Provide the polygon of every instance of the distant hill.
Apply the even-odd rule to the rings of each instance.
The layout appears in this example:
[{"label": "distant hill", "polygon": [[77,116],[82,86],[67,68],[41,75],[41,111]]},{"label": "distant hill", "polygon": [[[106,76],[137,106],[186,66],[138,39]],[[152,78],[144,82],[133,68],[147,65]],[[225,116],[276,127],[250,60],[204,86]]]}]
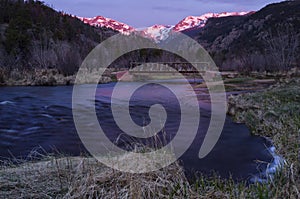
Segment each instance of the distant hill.
[{"label": "distant hill", "polygon": [[300,66],[299,48],[300,30],[300,1],[283,1],[285,2],[271,4],[258,11],[250,15],[240,16],[233,16],[222,18],[214,18],[208,19],[206,26],[202,29],[192,35],[198,41],[209,51],[218,65],[224,68],[231,68],[242,67],[247,70],[273,70],[286,69],[295,66]]}]

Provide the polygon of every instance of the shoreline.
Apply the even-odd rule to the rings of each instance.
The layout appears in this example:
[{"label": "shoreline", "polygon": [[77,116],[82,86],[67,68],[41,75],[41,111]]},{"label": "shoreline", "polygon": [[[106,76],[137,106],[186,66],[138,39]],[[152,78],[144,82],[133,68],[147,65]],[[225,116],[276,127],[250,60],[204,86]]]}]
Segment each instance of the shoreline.
[{"label": "shoreline", "polygon": [[[2,73],[2,81],[0,81],[0,87],[19,86],[65,86],[74,85],[76,77],[76,74],[72,75],[65,75],[61,74],[58,70],[54,69],[36,69],[33,71],[14,71],[9,75],[3,75]],[[86,68],[86,74],[85,76],[80,78],[78,81],[83,83],[89,83],[91,78],[92,79],[96,79],[94,78],[98,75],[97,71],[90,71]],[[114,81],[112,76],[108,74],[104,74],[99,80],[99,83],[107,83],[112,82]]]},{"label": "shoreline", "polygon": [[[76,74],[70,75],[65,75],[61,73],[56,69],[45,69],[25,70],[21,71],[16,69],[8,73],[6,72],[0,71],[0,87],[11,86],[59,86],[74,85]],[[292,68],[291,70],[282,72],[275,72],[271,73],[263,72],[262,73],[254,72],[248,73],[247,75],[239,73],[235,71],[221,71],[220,73],[224,82],[226,89],[231,90],[235,90],[237,86],[241,86],[240,83],[245,83],[244,88],[241,88],[248,90],[249,84],[253,85],[254,89],[260,85],[270,85],[275,83],[279,81],[283,81],[292,77],[300,76],[300,70],[297,68]],[[99,84],[113,82],[117,81],[116,71],[114,73],[112,69],[106,69],[99,81]],[[86,75],[79,80],[82,84],[90,83],[90,79],[97,79],[99,71],[95,70],[86,69],[82,69]],[[163,76],[157,76],[156,79],[161,79],[166,78]],[[171,77],[167,76],[171,79],[177,78]],[[151,79],[151,76],[148,76],[149,80]],[[191,77],[192,79],[195,77]],[[205,86],[205,84],[201,86]],[[128,81],[131,82],[132,80]]]},{"label": "shoreline", "polygon": [[300,172],[300,112],[298,112],[300,107],[300,78],[295,78],[285,79],[273,85],[264,91],[251,93],[245,93],[233,96],[234,95],[229,96],[228,101],[228,114],[233,117],[235,122],[246,124],[253,135],[262,136],[269,140],[274,145],[273,152],[277,154],[284,159],[279,160],[274,157],[274,161],[277,161],[278,165],[279,171],[273,171],[275,176],[269,180],[274,181],[281,177],[281,180],[289,181],[292,185],[281,184],[280,180],[278,187],[285,189],[296,198],[300,195],[300,176],[296,174]]}]

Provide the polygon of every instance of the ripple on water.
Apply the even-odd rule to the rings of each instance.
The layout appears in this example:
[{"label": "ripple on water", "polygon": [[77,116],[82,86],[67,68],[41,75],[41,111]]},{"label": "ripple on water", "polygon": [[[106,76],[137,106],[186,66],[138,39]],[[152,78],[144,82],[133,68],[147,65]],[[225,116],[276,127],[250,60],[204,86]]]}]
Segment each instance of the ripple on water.
[{"label": "ripple on water", "polygon": [[273,179],[276,172],[280,170],[286,163],[286,162],[282,157],[277,154],[276,153],[276,148],[273,146],[272,146],[268,148],[268,152],[272,155],[273,159],[268,165],[265,171],[261,172],[254,176],[250,179],[250,182],[254,183],[258,182],[261,183],[265,183]]},{"label": "ripple on water", "polygon": [[0,105],[14,105],[15,103],[11,101],[2,101],[1,103],[0,101]]},{"label": "ripple on water", "polygon": [[39,114],[38,116],[49,118],[49,119],[53,119],[53,116],[52,116],[48,114]]},{"label": "ripple on water", "polygon": [[18,130],[10,129],[0,129],[0,133],[7,133],[11,134],[18,133]]},{"label": "ripple on water", "polygon": [[10,129],[0,129],[0,142],[1,146],[0,147],[3,147],[4,144],[5,147],[12,146],[15,141],[20,139],[21,138],[20,136],[20,132],[18,130]]},{"label": "ripple on water", "polygon": [[40,129],[42,127],[35,126],[37,127],[32,127],[25,129],[25,133],[27,131],[35,131]]}]

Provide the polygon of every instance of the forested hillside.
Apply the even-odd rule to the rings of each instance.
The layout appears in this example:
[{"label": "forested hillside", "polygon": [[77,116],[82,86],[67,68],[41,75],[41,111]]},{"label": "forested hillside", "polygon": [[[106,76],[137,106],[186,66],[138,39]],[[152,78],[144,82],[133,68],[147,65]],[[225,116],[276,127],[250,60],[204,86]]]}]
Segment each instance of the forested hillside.
[{"label": "forested hillside", "polygon": [[90,51],[93,48],[103,40],[116,33],[115,31],[105,28],[97,28],[89,26],[78,19],[62,12],[58,12],[39,1],[25,1],[0,0],[0,7],[0,68],[2,75],[2,79],[14,75],[18,76],[19,71],[29,71],[39,69],[57,69],[61,74],[68,75],[74,74],[81,62]]},{"label": "forested hillside", "polygon": [[218,66],[224,69],[231,69],[243,71],[248,71],[257,70],[266,71],[288,70],[289,68],[299,66],[300,60],[299,42],[300,36],[300,1],[283,1],[285,2],[271,4],[252,14],[244,16],[236,16],[220,18],[213,18],[209,19],[206,25],[195,38],[210,52]]}]

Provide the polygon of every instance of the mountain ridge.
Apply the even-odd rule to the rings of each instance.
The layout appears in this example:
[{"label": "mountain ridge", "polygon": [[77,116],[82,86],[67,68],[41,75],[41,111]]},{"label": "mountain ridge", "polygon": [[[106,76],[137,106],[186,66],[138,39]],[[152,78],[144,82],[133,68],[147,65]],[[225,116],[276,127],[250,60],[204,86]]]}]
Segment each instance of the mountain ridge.
[{"label": "mountain ridge", "polygon": [[76,17],[84,22],[92,26],[99,27],[103,27],[110,28],[119,32],[127,35],[133,32],[137,32],[144,36],[153,40],[158,43],[158,42],[166,40],[168,38],[171,31],[180,32],[195,28],[203,28],[206,24],[207,20],[211,18],[216,18],[232,16],[242,16],[255,13],[254,11],[250,11],[246,12],[230,12],[212,13],[208,13],[198,16],[188,16],[183,19],[174,25],[166,25],[156,24],[152,26],[142,29],[135,28],[126,24],[122,22],[117,21],[113,19],[101,16],[93,17],[94,18]]},{"label": "mountain ridge", "polygon": [[110,18],[107,18],[103,16],[98,16],[90,18],[80,17],[76,17],[79,19],[83,21],[83,22],[92,26],[99,27],[103,27],[110,28],[114,30],[118,31],[124,34],[129,34],[135,30],[134,28],[126,24],[115,20]]}]

